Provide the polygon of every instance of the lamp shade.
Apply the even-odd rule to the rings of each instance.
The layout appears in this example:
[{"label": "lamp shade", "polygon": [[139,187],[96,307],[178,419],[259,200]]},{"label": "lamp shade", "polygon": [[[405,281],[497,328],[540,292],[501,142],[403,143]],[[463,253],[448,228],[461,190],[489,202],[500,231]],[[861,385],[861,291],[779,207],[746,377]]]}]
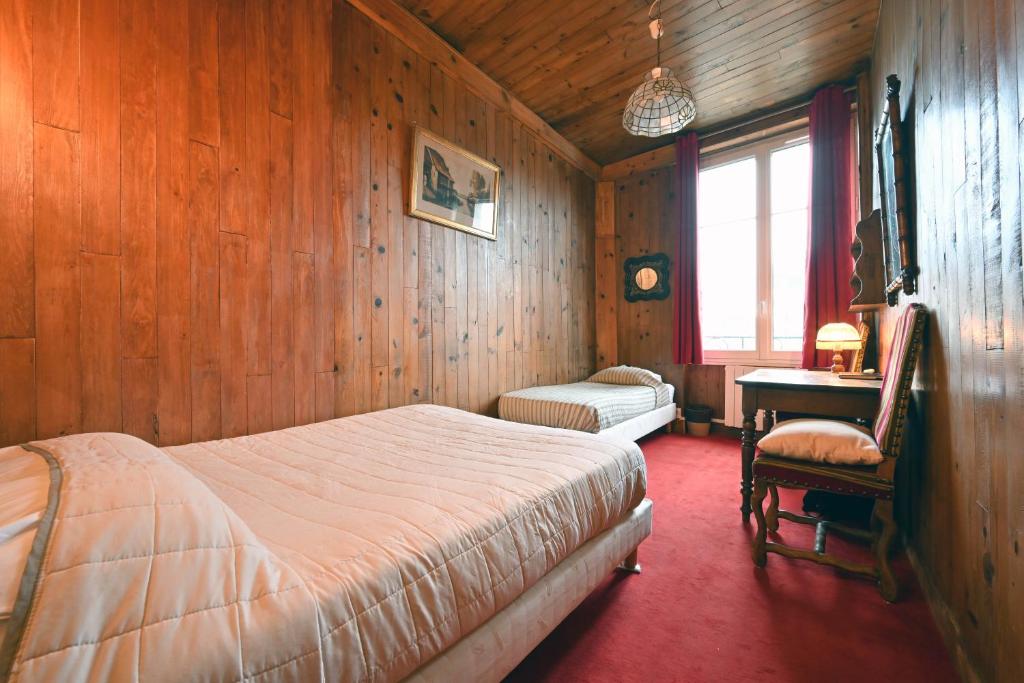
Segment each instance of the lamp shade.
[{"label": "lamp shade", "polygon": [[696,108],[692,93],[675,77],[670,68],[656,67],[645,74],[645,80],[634,92],[627,103],[623,116],[623,127],[633,135],[652,137],[656,137],[678,131],[695,119]]},{"label": "lamp shade", "polygon": [[816,339],[816,348],[824,350],[856,350],[861,348],[862,343],[860,334],[855,327],[847,323],[828,323],[819,329]]}]

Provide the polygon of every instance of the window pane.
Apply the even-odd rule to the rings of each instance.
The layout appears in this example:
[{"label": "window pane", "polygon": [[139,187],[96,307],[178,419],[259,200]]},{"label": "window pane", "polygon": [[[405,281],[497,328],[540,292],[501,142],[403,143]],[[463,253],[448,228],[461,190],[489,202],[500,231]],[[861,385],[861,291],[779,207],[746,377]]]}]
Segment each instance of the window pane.
[{"label": "window pane", "polygon": [[780,213],[797,209],[805,209],[808,204],[810,161],[809,152],[809,144],[805,143],[773,151],[771,155],[771,209],[773,213]]},{"label": "window pane", "polygon": [[808,224],[809,164],[809,144],[798,145],[771,153],[771,249],[772,351],[801,351],[802,345]]},{"label": "window pane", "polygon": [[700,171],[698,187],[698,224],[708,226],[755,218],[757,210],[756,202],[756,159],[752,157]]},{"label": "window pane", "polygon": [[698,187],[698,261],[700,293],[702,339],[704,350],[756,350],[757,302],[756,221],[757,199],[757,176],[756,159],[749,158],[700,172]]}]

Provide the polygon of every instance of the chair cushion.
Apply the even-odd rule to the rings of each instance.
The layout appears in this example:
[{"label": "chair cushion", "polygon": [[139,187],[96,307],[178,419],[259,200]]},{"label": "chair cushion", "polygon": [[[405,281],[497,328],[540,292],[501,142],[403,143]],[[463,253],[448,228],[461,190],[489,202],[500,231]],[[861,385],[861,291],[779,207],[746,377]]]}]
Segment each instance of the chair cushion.
[{"label": "chair cushion", "polygon": [[769,483],[785,486],[826,491],[837,493],[884,499],[891,499],[893,495],[893,483],[878,475],[874,466],[851,466],[820,463],[773,456],[758,452],[753,463],[753,475],[756,480],[765,480]]},{"label": "chair cushion", "polygon": [[796,419],[778,423],[757,445],[764,453],[795,459],[849,465],[875,465],[883,461],[883,456],[869,430],[859,426],[839,421],[816,419]]}]

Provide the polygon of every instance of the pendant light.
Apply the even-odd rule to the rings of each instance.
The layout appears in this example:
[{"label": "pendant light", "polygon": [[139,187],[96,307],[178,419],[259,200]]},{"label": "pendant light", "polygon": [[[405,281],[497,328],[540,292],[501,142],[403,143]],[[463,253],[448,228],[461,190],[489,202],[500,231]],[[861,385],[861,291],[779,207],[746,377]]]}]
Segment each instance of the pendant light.
[{"label": "pendant light", "polygon": [[623,127],[634,136],[656,137],[678,131],[694,120],[696,113],[696,106],[692,93],[673,74],[671,69],[661,66],[660,39],[664,31],[661,15],[661,0],[654,0],[649,11],[651,37],[657,42],[657,65],[644,75],[644,81],[631,95],[623,113]]}]

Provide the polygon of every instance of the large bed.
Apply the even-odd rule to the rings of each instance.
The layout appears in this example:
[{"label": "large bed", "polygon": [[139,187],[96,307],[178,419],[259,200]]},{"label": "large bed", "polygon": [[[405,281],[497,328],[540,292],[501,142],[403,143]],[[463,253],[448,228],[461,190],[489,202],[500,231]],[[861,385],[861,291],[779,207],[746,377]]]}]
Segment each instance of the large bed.
[{"label": "large bed", "polygon": [[618,366],[600,370],[585,381],[566,384],[530,387],[504,393],[499,397],[498,414],[501,419],[529,424],[595,433],[607,438],[635,440],[663,426],[671,425],[675,418],[674,387],[663,382],[660,376],[645,369],[628,366]]},{"label": "large bed", "polygon": [[501,421],[448,408],[424,405],[406,407],[257,435],[160,449],[122,434],[84,434],[0,450],[1,486],[0,529],[9,540],[0,544],[0,566],[21,566],[17,581],[0,584],[0,680],[57,680],[210,679],[387,681],[500,680],[623,559],[633,568],[638,544],[651,532],[651,501],[645,500],[646,468],[638,446],[589,435]]}]

